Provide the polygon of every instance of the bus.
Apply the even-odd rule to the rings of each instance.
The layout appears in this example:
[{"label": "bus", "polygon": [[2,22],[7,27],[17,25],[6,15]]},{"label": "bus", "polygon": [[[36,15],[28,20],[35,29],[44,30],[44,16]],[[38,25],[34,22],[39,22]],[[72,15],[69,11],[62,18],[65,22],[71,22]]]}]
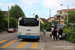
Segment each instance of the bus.
[{"label": "bus", "polygon": [[19,18],[18,23],[18,36],[16,36],[20,39],[35,39],[39,40],[40,38],[40,19],[38,18]]}]

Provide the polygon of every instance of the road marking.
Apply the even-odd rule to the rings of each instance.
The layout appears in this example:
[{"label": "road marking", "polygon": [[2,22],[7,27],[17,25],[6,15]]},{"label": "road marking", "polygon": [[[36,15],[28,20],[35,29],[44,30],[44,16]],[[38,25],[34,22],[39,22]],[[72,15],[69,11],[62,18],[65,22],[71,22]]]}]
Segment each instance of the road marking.
[{"label": "road marking", "polygon": [[0,42],[1,43],[6,42],[8,40],[3,40],[1,41]]},{"label": "road marking", "polygon": [[34,49],[38,49],[38,42],[33,42],[32,47],[30,48]]},{"label": "road marking", "polygon": [[44,50],[44,39],[42,34],[41,37],[43,42],[41,50]]},{"label": "road marking", "polygon": [[0,48],[7,48],[8,47],[17,41],[18,40],[14,40],[10,42],[1,47]]},{"label": "road marking", "polygon": [[15,48],[23,48],[23,46],[28,42],[22,42]]}]

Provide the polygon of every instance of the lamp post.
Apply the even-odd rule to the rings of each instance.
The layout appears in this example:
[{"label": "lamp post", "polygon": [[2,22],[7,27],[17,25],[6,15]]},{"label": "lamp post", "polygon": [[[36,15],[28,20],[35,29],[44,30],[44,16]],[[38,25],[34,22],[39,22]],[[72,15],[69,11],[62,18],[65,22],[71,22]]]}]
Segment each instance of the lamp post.
[{"label": "lamp post", "polygon": [[51,17],[51,8],[49,12],[49,17]]},{"label": "lamp post", "polygon": [[[49,11],[49,19],[51,16],[51,8]],[[49,21],[50,23],[50,20]]]},{"label": "lamp post", "polygon": [[69,9],[69,4],[67,7],[67,28],[68,26],[68,21]]},{"label": "lamp post", "polygon": [[9,28],[9,5],[8,7],[8,30]]}]

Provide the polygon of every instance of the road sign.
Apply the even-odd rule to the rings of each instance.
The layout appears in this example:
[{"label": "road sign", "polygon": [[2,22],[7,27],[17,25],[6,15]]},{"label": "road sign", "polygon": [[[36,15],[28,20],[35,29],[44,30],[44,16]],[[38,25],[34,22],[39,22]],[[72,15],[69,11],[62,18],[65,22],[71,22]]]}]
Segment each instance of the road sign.
[{"label": "road sign", "polygon": [[54,23],[51,23],[52,26],[54,26]]}]

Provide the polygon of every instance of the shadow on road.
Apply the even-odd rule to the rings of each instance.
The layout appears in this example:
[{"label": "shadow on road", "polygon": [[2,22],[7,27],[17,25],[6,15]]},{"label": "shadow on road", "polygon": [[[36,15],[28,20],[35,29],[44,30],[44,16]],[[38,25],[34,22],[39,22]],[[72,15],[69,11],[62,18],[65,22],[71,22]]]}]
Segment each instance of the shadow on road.
[{"label": "shadow on road", "polygon": [[19,42],[27,42],[25,41],[30,42],[39,42],[39,40],[35,39],[24,39]]}]

